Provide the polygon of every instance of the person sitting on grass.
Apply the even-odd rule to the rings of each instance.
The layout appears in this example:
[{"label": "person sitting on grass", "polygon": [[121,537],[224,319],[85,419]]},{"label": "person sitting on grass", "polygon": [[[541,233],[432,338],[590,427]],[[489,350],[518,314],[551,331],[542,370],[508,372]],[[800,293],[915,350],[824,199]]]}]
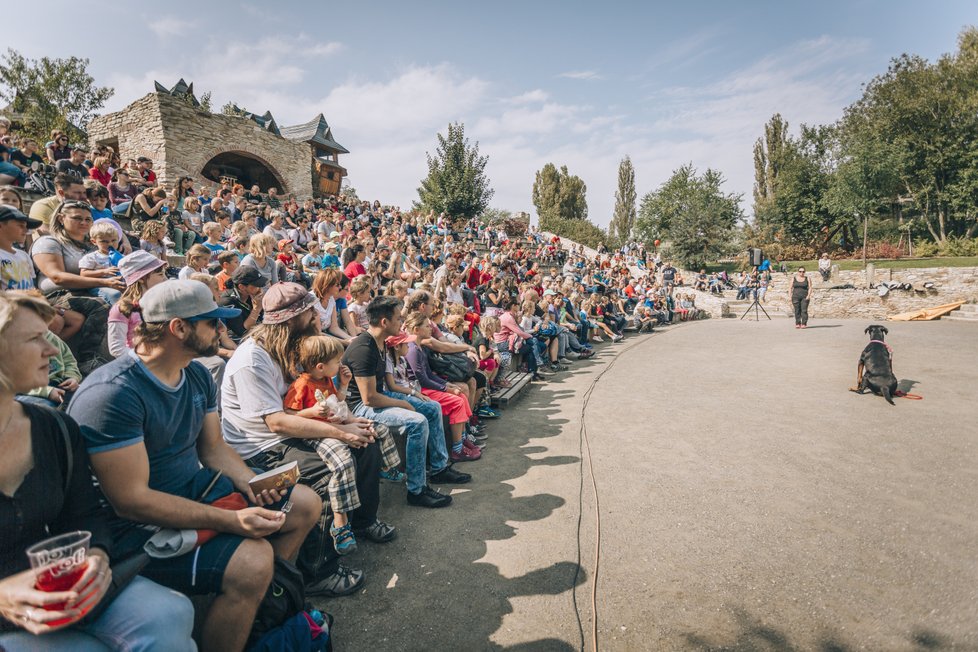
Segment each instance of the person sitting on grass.
[{"label": "person sitting on grass", "polygon": [[[290,386],[283,401],[284,407],[299,416],[331,423],[350,423],[362,421],[351,416],[345,404],[346,394],[352,375],[349,368],[341,364],[344,348],[340,340],[322,335],[305,337],[300,343],[298,360],[303,371]],[[338,439],[325,438],[313,440],[316,451],[331,474],[327,490],[334,521],[329,530],[337,553],[343,556],[357,550],[357,541],[348,520],[348,514],[360,506],[360,500],[356,485],[356,469],[348,444]],[[380,423],[368,427],[380,445],[382,460],[381,477],[398,479],[400,458],[390,430]],[[339,403],[337,411],[333,412],[323,401],[333,395]],[[338,376],[340,384],[337,389],[333,381]]]},{"label": "person sitting on grass", "polygon": [[472,410],[466,397],[468,387],[461,383],[452,383],[433,372],[430,368],[425,348],[419,344],[417,340],[428,340],[431,336],[430,319],[420,311],[409,315],[404,324],[405,332],[415,336],[416,340],[408,343],[406,357],[410,372],[410,377],[419,384],[423,395],[436,401],[441,405],[442,411],[449,419],[452,448],[449,455],[453,462],[475,461],[481,458],[481,450],[471,441],[464,437],[466,427],[472,415]]}]

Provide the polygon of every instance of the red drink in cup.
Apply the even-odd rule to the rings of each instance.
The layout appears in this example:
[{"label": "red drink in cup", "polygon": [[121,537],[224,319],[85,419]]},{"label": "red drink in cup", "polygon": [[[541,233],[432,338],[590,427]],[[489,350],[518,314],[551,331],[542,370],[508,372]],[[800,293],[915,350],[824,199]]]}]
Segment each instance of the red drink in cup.
[{"label": "red drink in cup", "polygon": [[[45,592],[61,592],[70,590],[79,580],[88,567],[88,552],[91,535],[89,531],[76,531],[50,538],[33,545],[26,551],[36,578],[36,589]],[[45,605],[45,610],[58,611],[65,610],[66,602]],[[47,623],[54,628],[72,621],[70,619],[61,619]],[[84,612],[78,618],[84,617]],[[90,605],[86,612],[94,605]]]}]

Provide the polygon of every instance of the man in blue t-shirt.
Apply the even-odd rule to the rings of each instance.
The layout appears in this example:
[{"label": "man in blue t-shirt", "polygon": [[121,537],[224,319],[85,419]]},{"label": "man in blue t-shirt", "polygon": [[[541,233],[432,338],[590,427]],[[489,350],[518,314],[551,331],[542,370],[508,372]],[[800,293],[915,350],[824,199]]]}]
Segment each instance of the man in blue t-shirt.
[{"label": "man in blue t-shirt", "polygon": [[[81,384],[69,413],[80,425],[99,485],[117,515],[113,525],[121,554],[137,549],[149,536],[138,523],[185,531],[213,530],[217,535],[183,555],[152,560],[141,574],[159,583],[189,595],[217,593],[202,627],[202,649],[243,650],[260,602],[273,576],[273,554],[294,560],[301,545],[321,514],[322,502],[312,490],[300,485],[292,489],[289,514],[267,508],[284,497],[276,492],[253,493],[248,482],[255,474],[224,441],[216,409],[216,389],[208,371],[193,358],[217,355],[219,320],[238,316],[238,309],[218,307],[209,288],[196,280],[166,281],[147,291],[140,300],[142,323],[137,329],[135,349],[96,371]],[[209,504],[218,501],[239,501],[224,508]]]}]

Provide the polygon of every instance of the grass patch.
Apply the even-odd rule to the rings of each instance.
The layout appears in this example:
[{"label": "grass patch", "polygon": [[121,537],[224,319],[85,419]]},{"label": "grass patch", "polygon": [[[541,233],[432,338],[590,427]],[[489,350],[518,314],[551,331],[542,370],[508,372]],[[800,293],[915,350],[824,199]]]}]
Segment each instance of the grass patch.
[{"label": "grass patch", "polygon": [[[932,258],[882,259],[868,261],[880,269],[908,269],[946,267],[978,267],[978,257],[936,257]],[[832,261],[841,271],[863,270],[863,260],[842,259]],[[724,263],[715,263],[707,266],[707,272],[726,270],[730,274],[741,270],[741,262],[726,262]],[[817,271],[817,260],[808,260],[806,261],[787,261],[788,268],[791,272],[801,265],[811,272]]]}]

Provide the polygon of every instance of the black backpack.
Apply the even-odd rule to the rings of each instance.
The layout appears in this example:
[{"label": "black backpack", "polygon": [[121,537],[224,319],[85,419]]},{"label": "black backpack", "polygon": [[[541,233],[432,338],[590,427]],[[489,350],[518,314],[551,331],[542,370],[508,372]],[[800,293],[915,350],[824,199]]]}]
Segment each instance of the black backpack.
[{"label": "black backpack", "polygon": [[295,565],[283,558],[276,556],[274,563],[274,575],[263,599],[259,606],[249,640],[249,645],[274,628],[282,625],[286,620],[305,609],[305,598],[304,579],[302,574]]}]

